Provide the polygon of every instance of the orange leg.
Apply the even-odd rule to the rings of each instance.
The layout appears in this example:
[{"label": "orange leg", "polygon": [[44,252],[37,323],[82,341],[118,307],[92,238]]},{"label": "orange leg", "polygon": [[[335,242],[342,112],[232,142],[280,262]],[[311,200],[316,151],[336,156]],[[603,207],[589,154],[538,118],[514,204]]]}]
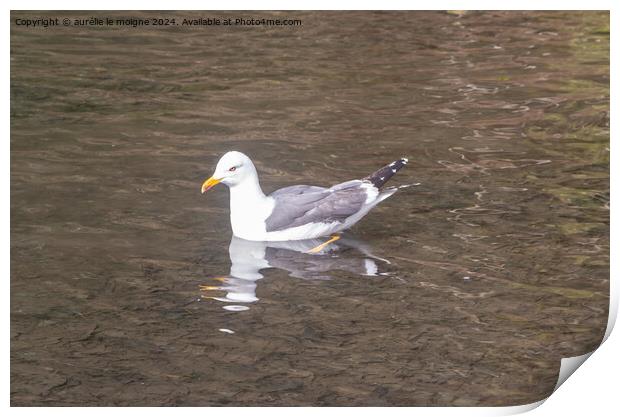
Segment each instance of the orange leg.
[{"label": "orange leg", "polygon": [[317,253],[319,252],[331,243],[340,239],[340,235],[333,235],[329,240],[309,250],[307,253]]}]

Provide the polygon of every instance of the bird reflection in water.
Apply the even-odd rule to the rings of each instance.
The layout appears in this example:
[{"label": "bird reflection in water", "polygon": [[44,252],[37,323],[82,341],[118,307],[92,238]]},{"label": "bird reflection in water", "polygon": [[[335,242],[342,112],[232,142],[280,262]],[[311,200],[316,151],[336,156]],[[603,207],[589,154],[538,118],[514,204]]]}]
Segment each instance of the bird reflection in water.
[{"label": "bird reflection in water", "polygon": [[339,270],[362,276],[371,276],[388,275],[388,272],[380,272],[381,267],[390,262],[372,254],[368,245],[343,233],[338,240],[325,245],[325,240],[315,239],[275,242],[248,241],[233,236],[229,248],[231,266],[229,276],[212,278],[217,283],[213,285],[201,285],[202,298],[211,299],[226,303],[223,308],[229,311],[243,311],[249,309],[248,304],[258,301],[256,294],[257,281],[263,278],[262,269],[275,268],[287,271],[291,277],[302,279],[321,280],[330,280],[330,271]]}]

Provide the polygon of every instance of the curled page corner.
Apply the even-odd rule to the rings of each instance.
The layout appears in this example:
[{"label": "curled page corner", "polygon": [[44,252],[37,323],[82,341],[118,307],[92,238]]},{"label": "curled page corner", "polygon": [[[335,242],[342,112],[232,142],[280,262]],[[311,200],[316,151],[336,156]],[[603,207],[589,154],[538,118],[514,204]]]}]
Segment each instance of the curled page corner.
[{"label": "curled page corner", "polygon": [[[552,394],[595,352],[595,350],[579,356],[564,358],[562,358],[558,380]],[[610,283],[610,300],[608,318],[605,334],[597,349],[606,341],[614,328],[617,316],[618,306],[618,294],[617,289],[611,287],[613,283]]]},{"label": "curled page corner", "polygon": [[593,351],[582,355],[573,357],[563,358],[561,360],[561,364],[557,382],[554,388],[553,392],[555,392],[576,370],[595,352]]},{"label": "curled page corner", "polygon": [[578,356],[565,358],[561,359],[560,369],[557,382],[552,392],[546,397],[533,403],[516,406],[501,407],[497,409],[497,415],[512,415],[524,413],[532,410],[540,406],[583,364],[608,338],[615,325],[618,309],[618,302],[619,296],[618,291],[612,283],[610,283],[610,299],[608,319],[605,333],[603,338],[596,350]]},{"label": "curled page corner", "polygon": [[562,358],[557,382],[552,392],[546,397],[538,401],[528,404],[516,406],[500,407],[497,415],[513,415],[525,413],[535,409],[541,405],[571,376],[590,356],[594,352],[590,352],[583,355],[572,357]]},{"label": "curled page corner", "polygon": [[[561,363],[558,380],[552,394],[596,351],[596,348],[595,350],[579,356],[564,358],[561,359]],[[617,291],[613,291],[610,287],[610,300],[608,318],[605,334],[601,342],[597,348],[601,346],[608,338],[615,325],[618,307],[618,296]]]}]

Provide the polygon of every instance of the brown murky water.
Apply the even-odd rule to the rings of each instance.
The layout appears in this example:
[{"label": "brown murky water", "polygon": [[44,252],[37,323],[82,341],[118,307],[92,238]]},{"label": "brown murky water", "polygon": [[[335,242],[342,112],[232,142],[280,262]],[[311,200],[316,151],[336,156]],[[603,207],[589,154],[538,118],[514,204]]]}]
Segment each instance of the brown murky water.
[{"label": "brown murky water", "polygon": [[[303,19],[303,27],[165,28],[25,28],[14,25],[15,17],[39,17],[37,12],[11,14],[11,401],[13,405],[517,405],[547,397],[556,383],[561,358],[590,352],[601,340],[606,323],[609,286],[609,14],[596,12],[382,13],[276,13],[280,16]],[[231,241],[226,188],[217,188],[202,197],[200,187],[221,154],[230,149],[242,150],[255,159],[265,191],[297,183],[324,185],[362,176],[399,156],[409,156],[410,164],[394,178],[393,185],[419,183],[387,200],[335,245],[317,256],[304,253],[308,246]],[[214,13],[166,13],[177,18],[218,15]],[[134,16],[159,16],[163,13],[119,13]]]}]

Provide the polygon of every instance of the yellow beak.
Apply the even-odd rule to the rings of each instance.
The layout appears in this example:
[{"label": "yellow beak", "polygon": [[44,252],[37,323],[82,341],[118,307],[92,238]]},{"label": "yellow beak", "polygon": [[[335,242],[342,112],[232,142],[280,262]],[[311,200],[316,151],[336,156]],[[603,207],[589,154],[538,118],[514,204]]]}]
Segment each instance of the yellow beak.
[{"label": "yellow beak", "polygon": [[220,180],[211,177],[208,179],[202,184],[201,193],[204,193],[214,186],[221,182],[220,181]]}]

